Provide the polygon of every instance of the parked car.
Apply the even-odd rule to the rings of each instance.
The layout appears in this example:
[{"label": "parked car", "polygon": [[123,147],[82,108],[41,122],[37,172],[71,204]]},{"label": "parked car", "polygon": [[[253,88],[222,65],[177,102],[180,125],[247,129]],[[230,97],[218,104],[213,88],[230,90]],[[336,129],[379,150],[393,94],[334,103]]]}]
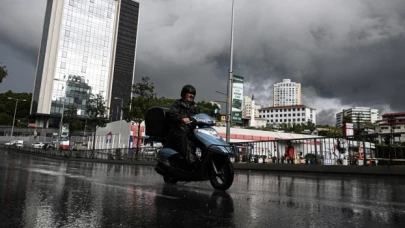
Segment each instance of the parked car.
[{"label": "parked car", "polygon": [[7,146],[12,146],[16,144],[23,144],[23,141],[21,140],[13,140],[4,144]]},{"label": "parked car", "polygon": [[55,145],[51,143],[45,143],[43,147],[45,149],[56,149]]},{"label": "parked car", "polygon": [[41,142],[38,142],[33,144],[32,143],[31,147],[36,148],[43,148],[45,144]]},{"label": "parked car", "polygon": [[23,148],[23,143],[16,143],[12,146],[14,146],[18,148]]}]

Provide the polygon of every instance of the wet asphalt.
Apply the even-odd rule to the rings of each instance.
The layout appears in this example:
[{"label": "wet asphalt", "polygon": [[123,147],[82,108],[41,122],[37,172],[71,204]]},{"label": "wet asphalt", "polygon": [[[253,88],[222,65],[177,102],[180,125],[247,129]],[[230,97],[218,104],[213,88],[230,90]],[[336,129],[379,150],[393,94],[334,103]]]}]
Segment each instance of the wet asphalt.
[{"label": "wet asphalt", "polygon": [[234,185],[226,192],[215,191],[208,182],[180,183],[173,185],[164,184],[162,177],[154,171],[153,166],[137,166],[101,163],[61,161],[0,150],[0,227],[222,227],[398,227],[405,227],[405,179],[400,177],[384,177],[319,174],[247,171],[235,171]]}]

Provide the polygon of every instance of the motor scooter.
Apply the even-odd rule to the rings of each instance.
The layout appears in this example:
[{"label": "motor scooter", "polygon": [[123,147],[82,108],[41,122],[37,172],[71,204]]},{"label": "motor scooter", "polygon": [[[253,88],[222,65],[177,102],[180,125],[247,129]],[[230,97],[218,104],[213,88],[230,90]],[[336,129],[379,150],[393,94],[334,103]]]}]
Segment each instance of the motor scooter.
[{"label": "motor scooter", "polygon": [[201,150],[201,156],[197,157],[195,162],[192,166],[181,154],[170,147],[167,141],[167,137],[170,130],[169,127],[168,109],[160,107],[153,107],[147,111],[145,118],[145,133],[154,140],[162,142],[163,148],[158,151],[156,156],[157,164],[155,168],[156,172],[163,176],[165,183],[171,184],[175,184],[179,181],[184,181],[188,182],[195,181],[209,181],[215,189],[224,191],[230,188],[233,182],[234,176],[234,170],[229,158],[234,156],[233,148],[222,139],[214,128],[215,124],[215,119],[204,113],[202,113],[189,117],[194,128],[193,132],[195,140],[195,145]]}]

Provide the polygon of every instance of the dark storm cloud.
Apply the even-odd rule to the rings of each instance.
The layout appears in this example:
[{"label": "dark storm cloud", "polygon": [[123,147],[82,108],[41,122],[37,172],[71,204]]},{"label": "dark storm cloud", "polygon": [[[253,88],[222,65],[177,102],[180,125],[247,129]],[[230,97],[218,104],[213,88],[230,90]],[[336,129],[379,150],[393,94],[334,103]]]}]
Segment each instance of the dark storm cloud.
[{"label": "dark storm cloud", "polygon": [[[254,93],[258,103],[264,106],[272,105],[272,84],[286,78],[302,83],[305,104],[318,109],[318,120],[333,118],[335,110],[351,106],[369,106],[379,108],[381,112],[388,110],[405,110],[405,105],[400,98],[405,96],[402,91],[405,86],[403,78],[405,55],[405,0],[337,0],[333,1],[315,0],[281,0],[235,0],[235,34],[234,73],[246,77],[245,95]],[[216,94],[215,90],[226,92],[227,72],[229,65],[229,48],[231,0],[175,0],[169,1],[157,0],[141,1],[138,48],[136,70],[137,81],[141,76],[149,76],[154,81],[159,95],[177,97],[181,86],[186,83],[193,83],[198,89],[198,98],[208,100],[223,100],[222,95]],[[37,1],[6,0],[7,5],[0,10],[1,42],[24,54],[30,59],[27,64],[36,63],[36,51],[40,40],[45,0]]]}]

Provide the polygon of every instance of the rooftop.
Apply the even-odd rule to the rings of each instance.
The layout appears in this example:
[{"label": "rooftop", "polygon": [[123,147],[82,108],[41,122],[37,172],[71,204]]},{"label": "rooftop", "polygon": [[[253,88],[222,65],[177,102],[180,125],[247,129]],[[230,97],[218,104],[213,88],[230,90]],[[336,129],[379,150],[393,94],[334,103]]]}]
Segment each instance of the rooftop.
[{"label": "rooftop", "polygon": [[262,108],[259,110],[264,110],[277,109],[292,108],[307,108],[311,109],[316,110],[316,109],[309,107],[305,105],[291,105],[289,106],[271,106]]}]

